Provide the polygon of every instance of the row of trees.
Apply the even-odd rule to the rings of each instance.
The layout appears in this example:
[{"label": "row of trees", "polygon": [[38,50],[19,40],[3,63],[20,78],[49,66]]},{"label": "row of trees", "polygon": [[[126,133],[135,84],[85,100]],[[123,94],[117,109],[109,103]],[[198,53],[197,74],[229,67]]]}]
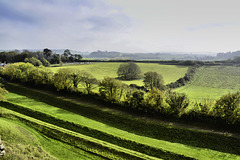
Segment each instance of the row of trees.
[{"label": "row of trees", "polygon": [[217,117],[222,119],[229,123],[234,123],[239,122],[240,112],[239,113],[240,105],[240,93],[230,94],[222,97],[213,105],[197,103],[189,108],[190,102],[187,96],[184,94],[173,92],[165,86],[163,84],[161,76],[154,72],[149,72],[145,73],[144,81],[145,87],[149,88],[149,92],[133,88],[113,78],[107,77],[99,81],[91,75],[83,71],[80,71],[68,69],[60,69],[57,73],[53,73],[44,67],[36,67],[29,63],[14,63],[1,69],[0,74],[6,79],[26,83],[33,86],[46,87],[55,89],[59,91],[66,91],[97,96],[103,100],[112,103],[120,105],[120,106],[145,113],[157,114],[178,117],[184,115],[184,116],[197,118],[203,116]]},{"label": "row of trees", "polygon": [[0,53],[0,61],[3,62],[7,63],[22,62],[27,62],[31,63],[35,66],[41,66],[39,65],[48,66],[51,64],[58,64],[64,62],[79,62],[82,58],[82,56],[78,54],[71,54],[70,50],[68,49],[65,50],[63,54],[60,55],[60,54],[53,53],[50,49],[46,48],[41,52],[42,51],[33,52],[26,50],[25,50],[22,52],[21,52],[17,50],[7,52],[5,51]]}]

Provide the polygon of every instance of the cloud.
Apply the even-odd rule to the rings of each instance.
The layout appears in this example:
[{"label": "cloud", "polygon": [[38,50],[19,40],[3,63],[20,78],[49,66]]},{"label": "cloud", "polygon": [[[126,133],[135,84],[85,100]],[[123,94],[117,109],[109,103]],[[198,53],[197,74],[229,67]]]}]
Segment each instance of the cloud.
[{"label": "cloud", "polygon": [[24,48],[39,48],[43,47],[56,48],[64,48],[83,49],[87,43],[91,43],[93,46],[98,47],[97,43],[103,41],[109,42],[110,38],[118,35],[119,33],[126,32],[131,20],[118,8],[108,4],[101,0],[40,0],[36,1],[28,0],[14,0],[8,1],[4,0],[0,0],[0,19],[1,23],[0,28],[0,49],[13,49],[17,47]]},{"label": "cloud", "polygon": [[208,29],[220,28],[225,27],[234,26],[239,24],[235,22],[236,23],[230,22],[226,22],[224,23],[213,23],[202,25],[191,27],[185,29],[188,31],[196,31]]}]

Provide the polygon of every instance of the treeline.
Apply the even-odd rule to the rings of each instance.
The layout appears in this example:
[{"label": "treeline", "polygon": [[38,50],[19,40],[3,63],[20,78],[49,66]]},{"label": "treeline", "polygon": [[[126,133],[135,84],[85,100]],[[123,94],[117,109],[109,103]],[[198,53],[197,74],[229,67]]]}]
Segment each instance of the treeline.
[{"label": "treeline", "polygon": [[[150,83],[144,86],[148,86],[149,92],[133,88],[113,78],[106,77],[102,80],[98,80],[88,73],[81,71],[66,69],[60,69],[56,74],[43,67],[36,67],[29,63],[14,63],[1,69],[0,73],[3,78],[12,81],[24,83],[34,87],[48,88],[56,90],[60,92],[71,92],[80,95],[87,95],[92,98],[96,98],[123,108],[136,112],[149,115],[154,115],[166,117],[172,117],[199,121],[197,120],[212,122],[214,123],[219,122],[223,123],[227,125],[232,124],[240,124],[240,93],[230,94],[222,97],[214,103],[191,103],[187,96],[185,94],[173,92],[169,88],[160,86],[159,89]],[[144,77],[150,77],[147,73]],[[146,78],[144,82],[148,82]],[[153,84],[159,84],[154,82]],[[98,93],[96,90],[98,88]],[[151,74],[155,73],[148,73]]]},{"label": "treeline", "polygon": [[82,58],[82,56],[78,54],[71,54],[70,50],[66,49],[63,54],[60,55],[60,54],[53,53],[50,49],[46,48],[42,51],[33,52],[31,51],[25,50],[21,52],[17,50],[11,51],[8,52],[4,51],[0,53],[0,61],[3,63],[8,63],[23,62],[27,62],[31,63],[35,66],[39,66],[43,65],[44,66],[48,66],[51,64],[67,63],[72,62],[80,62],[80,61]]},{"label": "treeline", "polygon": [[189,81],[193,79],[194,75],[196,72],[197,68],[199,68],[199,65],[196,65],[188,69],[187,73],[184,75],[184,77],[178,79],[178,80],[167,85],[167,87],[172,88],[172,89],[180,87],[186,85]]}]

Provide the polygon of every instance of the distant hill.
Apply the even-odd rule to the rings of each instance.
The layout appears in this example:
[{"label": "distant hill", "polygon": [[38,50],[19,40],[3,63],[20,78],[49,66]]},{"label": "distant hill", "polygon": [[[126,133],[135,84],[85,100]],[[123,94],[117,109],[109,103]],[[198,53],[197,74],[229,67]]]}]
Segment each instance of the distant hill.
[{"label": "distant hill", "polygon": [[112,51],[96,51],[89,54],[88,58],[99,59],[123,59],[142,60],[180,60],[209,60],[214,58],[214,57],[201,54],[196,54],[178,53],[124,53]]},{"label": "distant hill", "polygon": [[240,56],[240,51],[236,51],[234,52],[220,53],[217,54],[216,58],[219,59],[234,59],[234,57],[239,56]]}]

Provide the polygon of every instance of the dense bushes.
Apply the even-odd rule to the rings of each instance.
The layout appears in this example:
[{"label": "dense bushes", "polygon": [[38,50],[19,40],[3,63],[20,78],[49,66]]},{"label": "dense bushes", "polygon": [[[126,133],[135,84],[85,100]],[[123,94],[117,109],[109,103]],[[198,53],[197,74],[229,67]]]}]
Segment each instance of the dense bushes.
[{"label": "dense bushes", "polygon": [[220,99],[216,101],[216,104],[214,108],[213,109],[213,113],[214,115],[222,118],[228,122],[229,123],[235,123],[238,119],[239,121],[240,113],[240,92],[236,92],[238,93],[230,94],[230,93],[221,97]]},{"label": "dense bushes", "polygon": [[[0,73],[4,79],[20,82],[33,86],[51,88],[58,91],[73,92],[77,94],[82,94],[95,95],[93,98],[97,97],[109,103],[113,103],[125,108],[134,110],[138,112],[169,116],[180,117],[182,116],[197,119],[202,116],[208,116],[219,117],[229,123],[234,123],[239,121],[239,109],[240,99],[239,93],[226,95],[226,96],[217,101],[212,110],[211,110],[203,104],[196,104],[202,109],[197,109],[193,107],[196,110],[190,109],[190,112],[188,108],[190,104],[187,95],[173,92],[164,88],[166,90],[159,90],[153,85],[149,93],[142,90],[136,89],[136,86],[130,87],[113,78],[106,77],[102,80],[98,82],[93,76],[85,72],[68,69],[61,69],[55,74],[43,67],[36,67],[29,63],[14,63],[16,64],[7,65],[4,69],[0,70]],[[184,77],[184,81],[191,79],[197,67],[193,67]],[[93,93],[92,90],[95,87],[99,87],[99,93]],[[161,83],[155,82],[159,85]]]}]

